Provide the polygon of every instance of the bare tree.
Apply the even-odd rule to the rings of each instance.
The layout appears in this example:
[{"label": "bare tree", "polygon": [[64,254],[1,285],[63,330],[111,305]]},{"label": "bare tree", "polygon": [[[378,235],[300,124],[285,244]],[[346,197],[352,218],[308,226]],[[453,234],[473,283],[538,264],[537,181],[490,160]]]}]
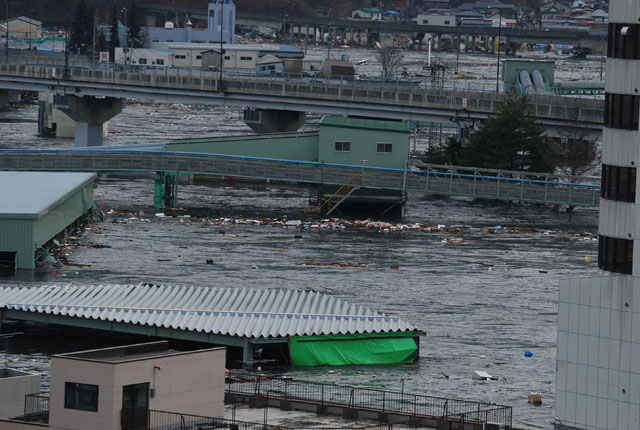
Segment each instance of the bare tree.
[{"label": "bare tree", "polygon": [[382,66],[382,78],[385,80],[389,79],[392,74],[399,68],[403,61],[404,54],[402,50],[394,46],[385,46],[387,47],[382,47],[378,53],[379,60]]},{"label": "bare tree", "polygon": [[554,149],[550,155],[556,159],[555,164],[559,173],[569,176],[583,176],[592,172],[594,168],[600,164],[601,158],[598,145],[592,136],[590,131],[584,127],[580,127],[577,114],[574,114],[570,124],[559,131],[559,138],[555,139],[554,145]]}]

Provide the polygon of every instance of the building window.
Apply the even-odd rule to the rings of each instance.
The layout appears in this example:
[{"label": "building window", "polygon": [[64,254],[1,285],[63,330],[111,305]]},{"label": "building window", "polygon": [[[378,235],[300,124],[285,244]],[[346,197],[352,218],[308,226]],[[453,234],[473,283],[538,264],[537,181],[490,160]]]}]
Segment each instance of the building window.
[{"label": "building window", "polygon": [[450,20],[445,20],[444,23],[444,25],[450,25]]},{"label": "building window", "polygon": [[640,96],[609,93],[605,94],[605,118],[604,123],[605,127],[626,130],[638,130],[640,111]]},{"label": "building window", "polygon": [[157,59],[156,62],[157,65],[164,65],[164,59]]},{"label": "building window", "polygon": [[66,382],[65,385],[65,408],[85,411],[98,412],[98,386],[94,385]]},{"label": "building window", "polygon": [[196,55],[196,59],[199,60],[201,60],[202,59],[202,55]]},{"label": "building window", "polygon": [[186,55],[175,55],[174,58],[177,59],[186,59]]},{"label": "building window", "polygon": [[627,59],[640,59],[640,25],[636,24],[627,24],[609,23],[608,48],[608,58]]},{"label": "building window", "polygon": [[224,56],[224,60],[229,60],[232,58],[229,56]]},{"label": "building window", "polygon": [[243,61],[252,61],[252,57],[246,56],[241,56],[240,60]]},{"label": "building window", "polygon": [[635,203],[636,199],[636,181],[637,169],[629,167],[622,167],[603,164],[602,167],[601,198],[609,200]]},{"label": "building window", "polygon": [[392,153],[392,146],[394,146],[390,143],[377,143],[377,153],[383,153],[388,154]]},{"label": "building window", "polygon": [[139,64],[142,65],[146,65],[147,63],[147,59],[145,58],[140,58],[139,60]]},{"label": "building window", "polygon": [[335,144],[335,151],[338,152],[350,152],[350,142],[346,141],[336,141]]},{"label": "building window", "polygon": [[598,265],[599,269],[622,274],[632,274],[633,250],[633,240],[613,238],[601,235],[599,237],[598,260]]}]

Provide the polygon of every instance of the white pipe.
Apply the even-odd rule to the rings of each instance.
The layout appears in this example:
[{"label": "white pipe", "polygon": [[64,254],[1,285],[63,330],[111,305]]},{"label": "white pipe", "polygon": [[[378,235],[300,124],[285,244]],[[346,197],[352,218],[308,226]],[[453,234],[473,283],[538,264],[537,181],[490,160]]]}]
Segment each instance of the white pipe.
[{"label": "white pipe", "polygon": [[428,66],[431,67],[431,55],[432,41],[433,40],[429,39],[428,50]]}]

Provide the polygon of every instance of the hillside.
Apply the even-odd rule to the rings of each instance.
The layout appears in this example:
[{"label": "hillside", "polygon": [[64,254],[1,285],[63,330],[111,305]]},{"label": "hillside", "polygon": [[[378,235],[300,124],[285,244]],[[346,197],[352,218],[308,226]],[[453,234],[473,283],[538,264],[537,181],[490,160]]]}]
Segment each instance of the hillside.
[{"label": "hillside", "polygon": [[[238,10],[277,14],[286,13],[293,16],[314,16],[316,10],[321,9],[329,10],[330,16],[337,17],[347,16],[353,8],[369,5],[369,0],[343,0],[339,1],[331,0],[235,0]],[[67,2],[70,6],[68,10],[68,18],[71,22],[77,0],[8,0],[9,16],[11,17],[23,15],[30,16],[41,21],[46,25],[52,26],[57,25],[63,25],[65,21],[65,7],[60,7]],[[129,7],[131,0],[116,0],[112,1],[98,0],[85,0],[87,4],[92,5],[97,8],[99,23],[105,23],[113,5]],[[206,9],[209,0],[145,0],[146,2],[170,5],[192,7]],[[0,12],[1,20],[4,20],[4,6]]]}]

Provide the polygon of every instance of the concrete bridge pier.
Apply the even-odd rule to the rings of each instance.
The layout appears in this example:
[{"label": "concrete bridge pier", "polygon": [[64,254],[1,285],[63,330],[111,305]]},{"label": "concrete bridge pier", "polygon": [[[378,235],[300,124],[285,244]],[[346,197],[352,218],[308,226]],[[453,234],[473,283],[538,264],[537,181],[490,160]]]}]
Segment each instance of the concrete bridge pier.
[{"label": "concrete bridge pier", "polygon": [[75,147],[103,146],[103,124],[120,113],[124,107],[123,99],[119,99],[108,97],[102,98],[98,98],[87,96],[82,97],[74,96],[57,96],[54,101],[56,107],[75,121]]},{"label": "concrete bridge pier", "polygon": [[295,132],[303,125],[306,119],[306,112],[291,111],[283,110],[251,109],[245,109],[243,118],[245,123],[255,132],[259,134],[289,132]]},{"label": "concrete bridge pier", "polygon": [[1,109],[8,104],[9,99],[9,95],[8,90],[0,90],[0,109]]}]

